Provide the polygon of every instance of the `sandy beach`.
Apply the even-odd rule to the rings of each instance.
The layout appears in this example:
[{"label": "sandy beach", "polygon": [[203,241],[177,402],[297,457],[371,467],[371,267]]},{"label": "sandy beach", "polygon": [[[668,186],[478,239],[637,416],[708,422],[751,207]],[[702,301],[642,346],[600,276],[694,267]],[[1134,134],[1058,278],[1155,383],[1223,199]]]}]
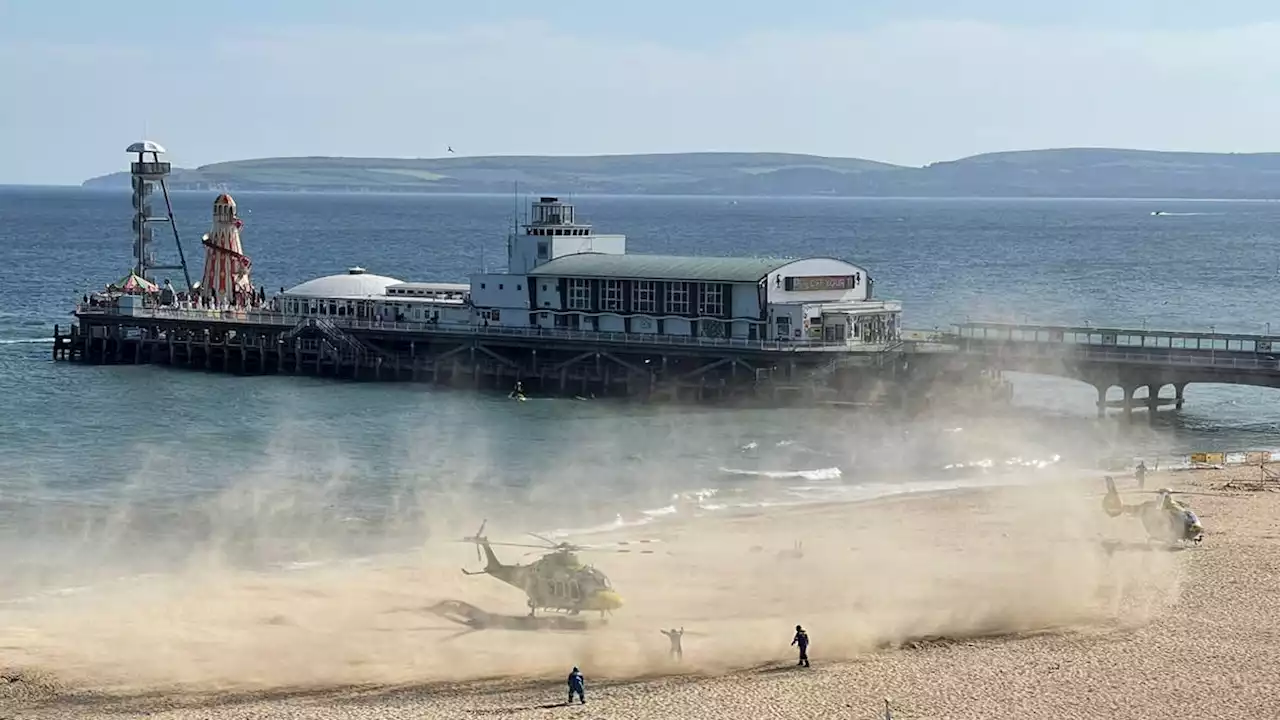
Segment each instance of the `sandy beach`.
[{"label": "sandy beach", "polygon": [[[458,718],[462,717],[741,718],[882,717],[887,697],[895,718],[1041,718],[1274,717],[1280,713],[1280,628],[1280,493],[1222,486],[1259,477],[1258,467],[1152,474],[1146,483],[1208,494],[1184,497],[1208,527],[1203,545],[1178,552],[1142,548],[1145,535],[1137,520],[1102,514],[1100,479],[1047,478],[1031,486],[890,498],[868,503],[802,507],[678,520],[617,535],[659,540],[655,554],[592,557],[627,601],[605,627],[585,633],[467,631],[423,610],[438,599],[459,599],[493,612],[524,614],[523,594],[488,577],[464,577],[458,569],[477,566],[472,546],[433,542],[414,555],[275,573],[247,573],[207,563],[187,572],[0,610],[0,633],[5,679],[0,685],[0,717],[64,718],[148,715],[161,718]],[[587,675],[587,705],[564,708],[564,675],[575,664]],[[812,668],[797,668],[789,641],[798,622],[812,635]],[[686,627],[684,662],[671,662],[661,628]],[[1128,543],[1110,552],[1103,538]],[[786,555],[801,540],[802,557]]]}]

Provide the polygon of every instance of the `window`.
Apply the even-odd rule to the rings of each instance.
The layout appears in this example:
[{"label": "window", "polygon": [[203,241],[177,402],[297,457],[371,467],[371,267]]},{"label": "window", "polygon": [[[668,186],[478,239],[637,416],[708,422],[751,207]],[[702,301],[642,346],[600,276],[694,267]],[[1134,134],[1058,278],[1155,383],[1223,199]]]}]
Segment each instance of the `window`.
[{"label": "window", "polygon": [[632,308],[634,313],[652,313],[656,311],[656,293],[653,281],[637,281],[633,283],[632,300]]},{"label": "window", "polygon": [[720,284],[715,284],[705,283],[701,285],[701,291],[700,314],[706,316],[721,317],[724,313],[724,306],[723,289]]},{"label": "window", "polygon": [[605,280],[604,284],[601,309],[605,311],[621,311],[623,308],[623,282],[619,280]]},{"label": "window", "polygon": [[689,314],[690,310],[689,291],[688,287],[690,283],[680,282],[671,282],[667,284],[666,303],[666,314],[682,315]]},{"label": "window", "polygon": [[572,310],[590,310],[590,297],[589,280],[581,278],[570,278],[568,285],[568,308]]},{"label": "window", "polygon": [[537,247],[537,259],[547,259],[549,252],[549,244],[545,241],[539,241]]}]

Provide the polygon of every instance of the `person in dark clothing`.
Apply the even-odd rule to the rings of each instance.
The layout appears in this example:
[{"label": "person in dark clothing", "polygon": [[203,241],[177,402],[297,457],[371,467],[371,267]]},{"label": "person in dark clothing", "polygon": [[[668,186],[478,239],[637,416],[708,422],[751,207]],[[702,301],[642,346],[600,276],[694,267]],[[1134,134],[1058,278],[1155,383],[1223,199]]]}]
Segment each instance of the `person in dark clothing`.
[{"label": "person in dark clothing", "polygon": [[585,681],[583,676],[578,667],[574,666],[568,677],[568,681],[569,694],[567,704],[571,704],[575,694],[579,697],[580,703],[585,704],[585,698],[584,694],[585,686]]},{"label": "person in dark clothing", "polygon": [[807,651],[809,644],[809,638],[806,631],[798,624],[795,628],[796,632],[791,645],[798,646],[799,652],[799,658],[797,666],[810,667]]},{"label": "person in dark clothing", "polygon": [[660,631],[669,638],[671,644],[670,651],[670,656],[678,660],[682,658],[682,636],[684,631],[683,627],[678,630],[674,629]]},{"label": "person in dark clothing", "polygon": [[1139,489],[1144,489],[1147,469],[1144,462],[1140,461],[1135,469],[1135,476],[1137,483]]}]

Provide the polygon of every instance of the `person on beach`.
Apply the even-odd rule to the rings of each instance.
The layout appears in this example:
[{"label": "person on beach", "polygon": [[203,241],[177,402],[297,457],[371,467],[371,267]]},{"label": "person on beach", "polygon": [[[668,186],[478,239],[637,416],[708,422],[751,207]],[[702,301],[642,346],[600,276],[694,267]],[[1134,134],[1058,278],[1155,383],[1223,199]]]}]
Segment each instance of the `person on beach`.
[{"label": "person on beach", "polygon": [[684,630],[683,626],[678,630],[674,629],[661,631],[664,635],[668,637],[671,644],[670,651],[670,657],[678,660],[682,659],[682,637]]},{"label": "person on beach", "polygon": [[1144,489],[1147,469],[1144,462],[1140,460],[1135,470],[1134,474],[1137,481],[1138,489]]},{"label": "person on beach", "polygon": [[796,632],[793,638],[791,645],[798,646],[799,654],[799,660],[796,666],[810,667],[807,651],[809,643],[809,638],[806,631],[798,624],[795,628]]},{"label": "person on beach", "polygon": [[585,698],[584,694],[585,686],[585,681],[583,676],[578,667],[574,666],[567,680],[569,690],[569,694],[567,704],[571,704],[576,693],[581,704],[585,704]]}]

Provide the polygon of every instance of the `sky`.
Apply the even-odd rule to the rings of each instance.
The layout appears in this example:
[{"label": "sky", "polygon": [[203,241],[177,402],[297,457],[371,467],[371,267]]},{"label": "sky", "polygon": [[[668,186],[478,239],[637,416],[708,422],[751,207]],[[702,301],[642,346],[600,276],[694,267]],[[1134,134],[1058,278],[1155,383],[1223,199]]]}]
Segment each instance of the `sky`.
[{"label": "sky", "polygon": [[69,184],[127,168],[126,145],[145,136],[167,147],[170,161],[182,167],[253,157],[310,156],[439,157],[451,146],[461,155],[748,151],[797,152],[919,165],[990,151],[1082,146],[1230,152],[1280,151],[1280,5],[1273,0],[758,0],[360,0],[221,0],[211,3],[140,0],[0,0],[0,184]]}]

